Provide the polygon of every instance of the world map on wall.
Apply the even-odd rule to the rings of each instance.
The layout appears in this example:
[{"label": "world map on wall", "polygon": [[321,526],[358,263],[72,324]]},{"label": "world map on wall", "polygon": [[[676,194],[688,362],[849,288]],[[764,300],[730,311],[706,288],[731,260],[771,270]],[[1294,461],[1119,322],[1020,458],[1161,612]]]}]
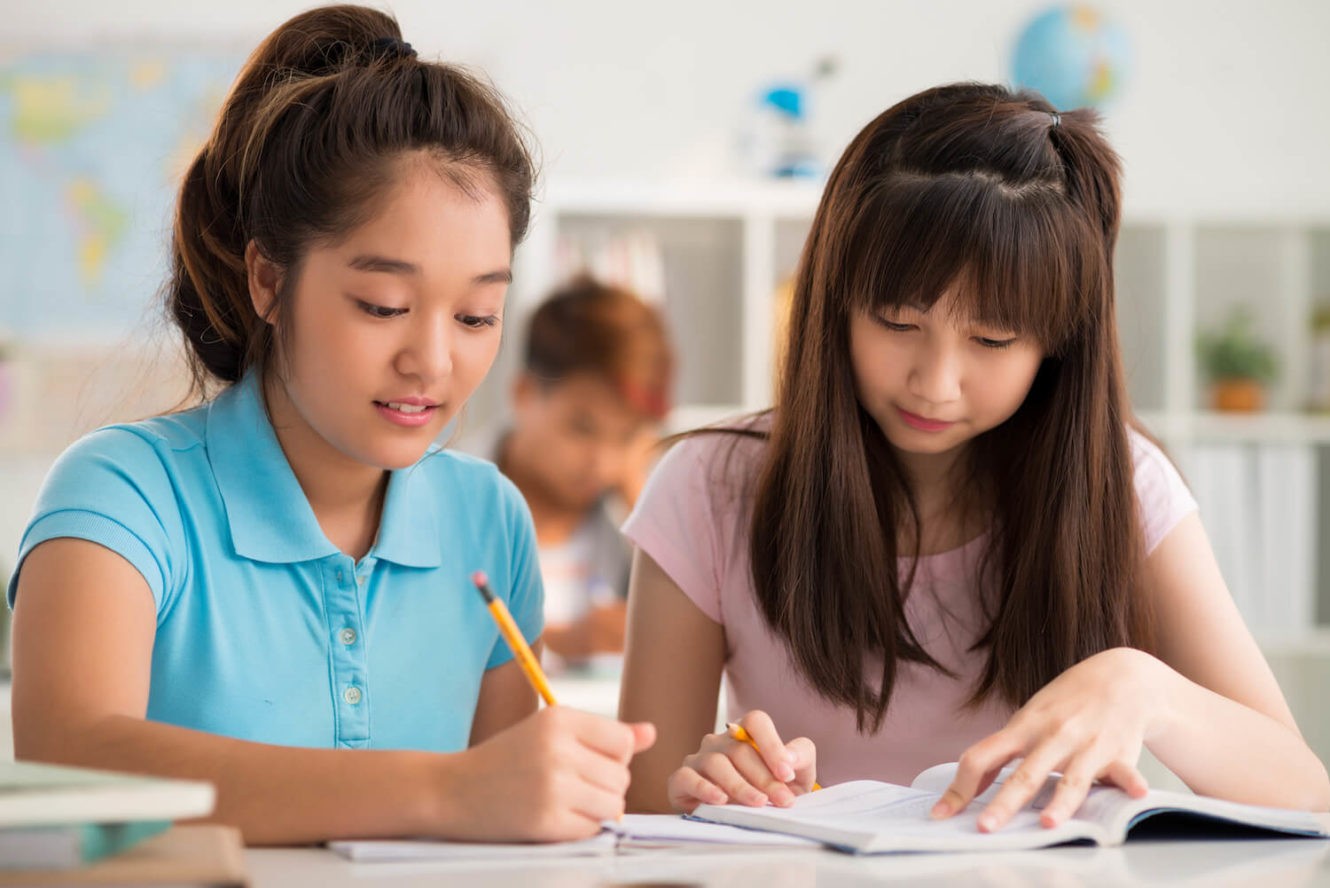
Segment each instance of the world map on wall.
[{"label": "world map on wall", "polygon": [[165,277],[172,210],[180,177],[205,138],[241,61],[236,57],[196,52],[126,49],[113,52],[59,52],[0,57],[0,336],[17,339],[124,333],[155,317],[155,299]]}]

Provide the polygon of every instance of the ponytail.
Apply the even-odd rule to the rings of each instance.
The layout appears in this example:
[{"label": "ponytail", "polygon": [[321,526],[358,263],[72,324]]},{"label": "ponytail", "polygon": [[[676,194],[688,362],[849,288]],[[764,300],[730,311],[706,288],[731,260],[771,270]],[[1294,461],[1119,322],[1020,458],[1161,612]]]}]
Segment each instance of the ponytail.
[{"label": "ponytail", "polygon": [[1105,237],[1106,255],[1111,258],[1115,246],[1120,218],[1121,202],[1119,180],[1121,172],[1119,160],[1097,130],[1098,114],[1088,109],[1080,109],[1056,115],[1059,124],[1050,129],[1050,139],[1063,163],[1069,198],[1084,208],[1093,218]]},{"label": "ponytail", "polygon": [[172,275],[167,294],[169,313],[188,343],[193,395],[201,398],[207,395],[207,379],[230,383],[238,381],[255,351],[267,348],[268,329],[253,310],[248,291],[243,239],[234,187],[228,187],[212,160],[216,153],[205,147],[190,165],[180,191],[172,244]]}]

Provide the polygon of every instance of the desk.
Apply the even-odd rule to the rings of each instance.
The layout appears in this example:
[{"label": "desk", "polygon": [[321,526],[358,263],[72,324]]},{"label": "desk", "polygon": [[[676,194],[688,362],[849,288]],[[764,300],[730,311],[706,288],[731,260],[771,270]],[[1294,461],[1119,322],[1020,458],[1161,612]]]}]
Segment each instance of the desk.
[{"label": "desk", "polygon": [[789,850],[731,853],[690,854],[655,852],[596,858],[502,862],[352,864],[323,849],[249,849],[245,857],[254,888],[316,885],[320,888],[437,885],[493,886],[500,888],[609,888],[622,885],[721,886],[728,888],[810,888],[896,884],[918,886],[1051,886],[1058,888],[1121,885],[1280,888],[1295,886],[1330,886],[1330,841],[1245,839],[1224,841],[1136,841],[1119,848],[1068,847],[1025,852],[856,858],[830,851]]}]

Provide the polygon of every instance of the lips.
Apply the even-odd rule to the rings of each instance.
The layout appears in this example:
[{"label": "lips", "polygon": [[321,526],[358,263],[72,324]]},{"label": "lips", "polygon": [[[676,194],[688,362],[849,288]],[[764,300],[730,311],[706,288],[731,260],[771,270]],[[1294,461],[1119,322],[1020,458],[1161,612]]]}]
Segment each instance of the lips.
[{"label": "lips", "polygon": [[408,414],[422,413],[429,409],[433,409],[437,405],[429,404],[416,404],[403,401],[389,401],[385,402],[377,402],[390,409],[396,410]]},{"label": "lips", "polygon": [[904,422],[911,427],[922,431],[935,432],[944,430],[954,425],[956,421],[933,419],[909,412],[899,407],[895,407]]},{"label": "lips", "polygon": [[375,410],[383,417],[398,426],[415,427],[427,424],[440,405],[427,399],[418,397],[410,397],[381,401],[374,401]]}]

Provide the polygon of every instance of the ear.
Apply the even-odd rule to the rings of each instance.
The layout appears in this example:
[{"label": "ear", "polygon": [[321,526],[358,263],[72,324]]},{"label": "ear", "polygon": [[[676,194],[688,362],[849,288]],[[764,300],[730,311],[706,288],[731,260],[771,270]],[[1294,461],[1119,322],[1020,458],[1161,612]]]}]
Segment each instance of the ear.
[{"label": "ear", "polygon": [[281,281],[281,273],[278,266],[262,255],[255,241],[250,240],[246,246],[245,258],[248,286],[252,304],[257,315],[271,325],[271,312],[275,309],[277,302],[277,294]]}]

